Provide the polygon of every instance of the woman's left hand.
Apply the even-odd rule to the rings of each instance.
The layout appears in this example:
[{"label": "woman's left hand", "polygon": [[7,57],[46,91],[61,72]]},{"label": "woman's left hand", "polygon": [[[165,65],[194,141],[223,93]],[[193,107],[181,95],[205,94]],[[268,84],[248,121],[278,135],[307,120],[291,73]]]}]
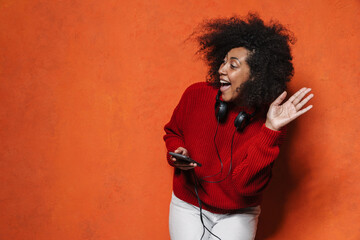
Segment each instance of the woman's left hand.
[{"label": "woman's left hand", "polygon": [[309,110],[314,106],[310,105],[302,110],[302,107],[315,95],[310,93],[304,100],[303,97],[312,90],[304,87],[291,96],[286,102],[281,105],[287,94],[286,90],[271,104],[268,111],[265,126],[275,131],[278,131],[284,126]]}]

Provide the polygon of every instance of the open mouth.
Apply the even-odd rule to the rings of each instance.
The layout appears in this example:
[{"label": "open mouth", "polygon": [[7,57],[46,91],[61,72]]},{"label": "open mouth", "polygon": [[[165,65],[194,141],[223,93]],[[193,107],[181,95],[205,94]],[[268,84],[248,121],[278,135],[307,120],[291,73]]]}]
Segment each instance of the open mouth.
[{"label": "open mouth", "polygon": [[220,86],[223,86],[221,87],[226,86],[230,86],[231,84],[232,83],[222,80],[220,80]]},{"label": "open mouth", "polygon": [[220,88],[221,92],[223,92],[229,89],[231,85],[231,83],[227,81],[223,80],[220,80]]}]

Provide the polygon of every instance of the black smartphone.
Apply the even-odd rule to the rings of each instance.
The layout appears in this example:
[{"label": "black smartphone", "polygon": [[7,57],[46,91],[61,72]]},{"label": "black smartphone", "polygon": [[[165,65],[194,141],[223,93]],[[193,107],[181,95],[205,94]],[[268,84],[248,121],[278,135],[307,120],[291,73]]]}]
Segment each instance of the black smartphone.
[{"label": "black smartphone", "polygon": [[169,152],[169,154],[177,159],[178,161],[186,163],[195,163],[198,164],[196,165],[200,167],[203,165],[199,163],[189,157],[185,156],[186,155],[178,154],[173,152]]}]

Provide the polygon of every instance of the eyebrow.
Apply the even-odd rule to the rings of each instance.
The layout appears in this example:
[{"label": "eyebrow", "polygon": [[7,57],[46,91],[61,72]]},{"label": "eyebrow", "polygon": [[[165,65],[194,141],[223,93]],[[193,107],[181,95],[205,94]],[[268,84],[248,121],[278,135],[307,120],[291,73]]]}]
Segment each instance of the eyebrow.
[{"label": "eyebrow", "polygon": [[238,61],[240,64],[241,62],[238,58],[234,57],[231,57],[230,59],[234,59]]},{"label": "eyebrow", "polygon": [[[236,57],[230,57],[230,59],[234,59],[237,60],[241,65],[241,61]],[[228,55],[227,53],[225,57],[228,57]]]}]

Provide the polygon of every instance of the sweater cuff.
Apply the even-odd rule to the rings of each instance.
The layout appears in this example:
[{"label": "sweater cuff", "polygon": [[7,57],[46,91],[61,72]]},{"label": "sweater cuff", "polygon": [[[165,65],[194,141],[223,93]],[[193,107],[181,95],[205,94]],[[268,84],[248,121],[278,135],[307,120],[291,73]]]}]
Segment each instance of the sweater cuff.
[{"label": "sweater cuff", "polygon": [[166,157],[169,164],[170,165],[174,167],[175,166],[173,161],[170,158],[169,152],[174,152],[177,148],[181,147],[185,147],[183,141],[177,138],[172,139],[172,140],[167,142],[167,150]]},{"label": "sweater cuff", "polygon": [[278,145],[278,141],[282,132],[280,131],[275,131],[270,129],[266,127],[265,122],[262,126],[260,133],[260,142],[265,145],[268,146],[273,146]]},{"label": "sweater cuff", "polygon": [[177,138],[173,138],[173,140],[172,138],[170,142],[170,139],[167,143],[167,148],[170,153],[170,151],[173,152],[179,147],[185,147],[184,144],[185,143],[181,140]]}]

